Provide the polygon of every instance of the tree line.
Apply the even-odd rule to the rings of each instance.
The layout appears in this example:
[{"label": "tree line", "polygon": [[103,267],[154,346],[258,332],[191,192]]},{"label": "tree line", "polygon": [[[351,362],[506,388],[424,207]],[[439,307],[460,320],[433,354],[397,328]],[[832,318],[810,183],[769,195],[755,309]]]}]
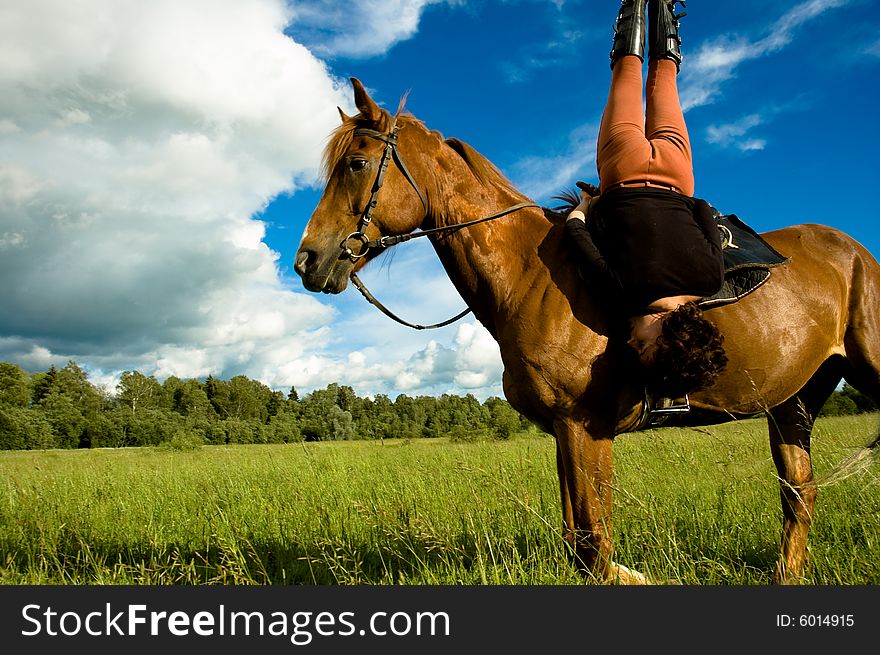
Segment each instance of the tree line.
[{"label": "tree line", "polygon": [[473,395],[409,396],[402,394],[393,399],[380,393],[373,398],[360,398],[351,387],[334,383],[301,397],[293,386],[286,394],[240,374],[226,381],[210,376],[205,380],[170,377],[161,382],[137,371],[126,371],[113,391],[92,385],[83,369],[71,360],[65,367],[32,374],[11,363],[0,362],[0,449],[26,449],[149,446],[164,444],[182,448],[205,444],[254,443],[281,443],[334,440],[447,437],[464,441],[486,438],[509,439],[514,433],[531,428],[530,423],[501,398],[493,397],[481,403]]},{"label": "tree line", "polygon": [[[210,376],[205,380],[170,377],[161,382],[137,371],[124,372],[114,392],[92,385],[83,369],[71,360],[64,368],[31,374],[12,363],[0,362],[0,449],[80,448],[169,445],[187,448],[202,444],[271,443],[338,440],[447,437],[460,442],[484,438],[507,439],[518,432],[533,426],[504,400],[493,396],[481,403],[472,395],[410,396],[360,398],[351,387],[334,383],[301,397],[293,386],[286,394],[242,375],[223,380]],[[822,415],[829,416],[878,411],[875,402],[846,384],[825,403]]]}]

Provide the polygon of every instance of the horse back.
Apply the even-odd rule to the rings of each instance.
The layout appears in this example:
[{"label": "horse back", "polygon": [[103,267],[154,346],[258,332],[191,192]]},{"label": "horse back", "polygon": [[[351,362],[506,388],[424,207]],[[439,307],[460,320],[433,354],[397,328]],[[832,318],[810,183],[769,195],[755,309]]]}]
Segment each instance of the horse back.
[{"label": "horse back", "polygon": [[733,304],[709,310],[704,314],[721,329],[729,361],[726,371],[712,388],[694,396],[696,405],[738,414],[756,413],[778,405],[797,393],[831,356],[846,356],[846,343],[853,323],[873,314],[880,284],[880,267],[867,250],[851,237],[840,231],[823,225],[802,224],[762,234],[769,244],[790,260],[784,264],[773,268],[770,280],[755,292]]}]

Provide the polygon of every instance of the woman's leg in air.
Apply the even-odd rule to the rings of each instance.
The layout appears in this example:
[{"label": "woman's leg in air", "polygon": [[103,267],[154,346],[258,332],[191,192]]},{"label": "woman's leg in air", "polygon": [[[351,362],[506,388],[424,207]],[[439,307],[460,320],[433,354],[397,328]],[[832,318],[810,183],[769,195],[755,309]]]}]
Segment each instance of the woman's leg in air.
[{"label": "woman's leg in air", "polygon": [[648,0],[649,26],[649,66],[646,90],[646,116],[645,131],[646,137],[651,143],[653,154],[647,179],[676,187],[685,195],[692,196],[694,192],[694,180],[691,148],[687,129],[678,94],[677,75],[681,60],[678,20],[683,14],[676,16],[674,12],[675,1],[667,0]]},{"label": "woman's leg in air", "polygon": [[656,182],[673,186],[685,195],[692,196],[694,192],[694,181],[692,155],[688,132],[679,99],[676,80],[677,68],[674,61],[667,59],[656,59],[650,62],[646,90],[646,112],[645,135],[650,143],[653,154],[646,179]]},{"label": "woman's leg in air", "polygon": [[600,127],[597,148],[597,164],[601,192],[618,183],[633,179],[645,179],[651,154],[651,148],[645,136],[645,119],[642,103],[643,82],[642,73],[646,19],[646,0],[623,0],[615,29],[614,47],[611,53],[612,67],[612,83]]}]

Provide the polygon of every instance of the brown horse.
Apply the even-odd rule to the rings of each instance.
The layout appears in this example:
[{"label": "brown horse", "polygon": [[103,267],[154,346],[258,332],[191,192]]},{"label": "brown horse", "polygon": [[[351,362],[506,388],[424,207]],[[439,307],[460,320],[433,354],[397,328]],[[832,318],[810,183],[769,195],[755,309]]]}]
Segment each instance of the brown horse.
[{"label": "brown horse", "polygon": [[[325,152],[326,190],[304,232],[294,266],[308,290],[339,294],[352,276],[397,235],[440,228],[430,239],[449,277],[475,315],[498,342],[504,366],[503,386],[509,403],[555,437],[565,536],[583,570],[601,580],[641,584],[645,577],[612,561],[612,437],[636,427],[643,403],[643,382],[623,332],[581,278],[563,240],[563,220],[552,212],[529,206],[500,219],[458,229],[446,229],[527,201],[487,159],[457,139],[446,140],[410,115],[395,116],[377,106],[357,79],[352,79],[358,116],[343,117]],[[764,238],[791,261],[774,269],[771,279],[759,290],[736,303],[706,311],[723,333],[730,365],[713,387],[692,397],[687,422],[704,425],[767,412],[771,450],[780,479],[784,527],[775,581],[793,581],[802,576],[806,562],[806,544],[816,496],[810,453],[810,433],[819,409],[842,379],[880,402],[880,268],[874,258],[852,238],[823,225],[799,225],[768,233]]]}]

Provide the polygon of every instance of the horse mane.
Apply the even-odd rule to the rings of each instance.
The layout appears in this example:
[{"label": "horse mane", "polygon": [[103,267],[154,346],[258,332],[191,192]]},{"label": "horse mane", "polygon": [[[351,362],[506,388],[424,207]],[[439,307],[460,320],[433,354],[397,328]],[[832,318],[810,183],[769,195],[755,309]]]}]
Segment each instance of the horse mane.
[{"label": "horse mane", "polygon": [[[519,195],[523,195],[492,162],[466,143],[456,138],[451,138],[443,141],[462,157],[470,169],[481,183],[494,186],[503,190]],[[542,207],[545,217],[552,221],[564,220],[567,216],[580,202],[580,197],[578,191],[565,190],[552,198],[559,201],[563,204],[553,207]],[[598,188],[592,185],[585,185],[590,195],[598,195]]]},{"label": "horse mane", "polygon": [[575,192],[570,190],[566,190],[557,195],[553,196],[552,200],[559,200],[562,204],[552,207],[542,207],[546,217],[555,220],[563,219],[580,203],[580,196]]},{"label": "horse mane", "polygon": [[522,195],[500,170],[490,161],[468,144],[456,138],[449,138],[443,142],[447,145],[461,157],[475,176],[482,184],[491,186],[518,195]]},{"label": "horse mane", "polygon": [[[542,208],[546,217],[552,220],[566,219],[568,215],[581,201],[581,197],[578,190],[566,190],[555,196],[551,199],[560,201],[562,204],[551,208],[547,207]],[[599,196],[599,188],[594,185],[578,182],[578,186],[592,196]]]}]

